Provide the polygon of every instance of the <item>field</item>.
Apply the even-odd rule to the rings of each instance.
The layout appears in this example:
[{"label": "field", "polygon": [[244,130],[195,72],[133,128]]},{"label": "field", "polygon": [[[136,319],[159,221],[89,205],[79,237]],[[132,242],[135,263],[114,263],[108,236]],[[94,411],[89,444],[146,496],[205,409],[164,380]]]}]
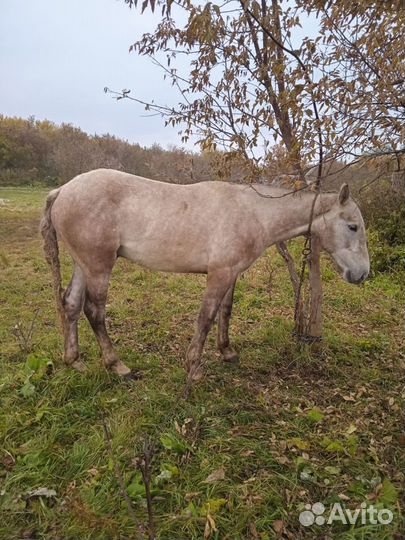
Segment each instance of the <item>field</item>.
[{"label": "field", "polygon": [[[142,456],[145,436],[154,442],[152,469],[152,505],[158,538],[266,539],[277,538],[388,539],[401,537],[402,523],[399,501],[404,476],[402,423],[403,317],[403,275],[377,274],[360,288],[344,283],[324,259],[325,317],[325,339],[317,355],[292,338],[293,298],[286,270],[275,250],[269,250],[238,282],[230,334],[242,359],[239,367],[222,364],[215,346],[215,329],[211,331],[205,352],[205,376],[187,401],[181,399],[185,378],[182,362],[204,287],[204,277],[152,273],[120,259],[113,274],[108,305],[108,326],[122,360],[140,372],[141,379],[123,383],[100,367],[98,348],[86,319],[81,321],[80,334],[82,354],[90,369],[83,375],[65,369],[61,361],[62,343],[53,300],[49,271],[42,254],[37,226],[46,190],[1,188],[0,193],[0,400],[0,539],[30,538],[91,539],[138,538],[139,533],[119,486],[118,468],[139,521],[148,524],[145,489],[135,458]],[[318,524],[304,527],[298,517],[308,503],[322,502],[328,509],[336,502],[349,509],[361,508],[362,503],[393,512],[392,523]],[[70,260],[63,254],[65,283],[69,276]],[[112,453],[104,432],[104,424],[110,427]],[[26,336],[36,313],[32,337]]]}]

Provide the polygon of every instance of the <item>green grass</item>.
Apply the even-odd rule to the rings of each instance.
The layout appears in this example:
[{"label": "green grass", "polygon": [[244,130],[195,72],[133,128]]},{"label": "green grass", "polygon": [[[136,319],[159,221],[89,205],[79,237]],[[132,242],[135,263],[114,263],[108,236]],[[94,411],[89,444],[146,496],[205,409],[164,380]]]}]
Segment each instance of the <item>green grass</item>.
[{"label": "green grass", "polygon": [[[108,327],[121,357],[130,367],[142,370],[142,379],[126,384],[102,369],[96,343],[86,320],[80,321],[81,350],[90,370],[83,376],[65,369],[61,362],[62,346],[52,295],[49,271],[43,258],[37,228],[45,190],[1,188],[0,198],[9,200],[0,207],[0,407],[0,538],[89,539],[136,538],[136,530],[119,490],[103,433],[102,411],[111,429],[114,451],[140,520],[146,522],[145,497],[137,488],[139,477],[132,460],[140,455],[146,433],[157,442],[153,473],[154,510],[159,538],[204,538],[204,531],[213,539],[278,538],[388,539],[401,537],[402,523],[398,500],[403,479],[401,371],[405,360],[402,352],[403,292],[400,275],[378,275],[361,287],[349,286],[337,276],[325,258],[325,339],[318,355],[297,344],[291,336],[294,300],[285,268],[272,248],[238,281],[231,330],[232,339],[242,358],[238,367],[222,364],[215,346],[215,331],[211,332],[204,354],[205,376],[187,402],[181,399],[185,378],[182,362],[204,288],[204,277],[152,273],[121,259],[114,270],[108,305]],[[297,520],[306,503],[323,502],[326,506],[343,499],[347,508],[357,508],[362,502],[391,508],[395,518],[390,525],[330,525],[302,527]],[[17,321],[27,328],[39,308],[31,349],[39,360],[54,362],[54,372],[31,375],[26,365],[29,354],[22,352],[12,332]],[[27,493],[40,487],[56,490],[56,497],[32,497]],[[209,484],[203,481],[219,468],[224,470],[224,478]],[[70,260],[63,254],[65,280],[69,278]],[[175,473],[164,482],[158,475],[169,468]],[[177,440],[174,450],[160,441]],[[292,246],[298,257],[300,244]]]}]

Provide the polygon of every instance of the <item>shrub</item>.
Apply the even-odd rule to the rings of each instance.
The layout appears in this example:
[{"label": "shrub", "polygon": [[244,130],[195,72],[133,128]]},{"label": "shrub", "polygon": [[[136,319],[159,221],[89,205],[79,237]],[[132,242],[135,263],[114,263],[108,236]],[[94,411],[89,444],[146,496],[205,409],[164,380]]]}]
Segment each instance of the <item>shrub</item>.
[{"label": "shrub", "polygon": [[405,245],[402,243],[392,245],[385,241],[382,233],[377,229],[371,229],[368,233],[369,247],[372,276],[379,272],[390,272],[403,270],[405,267]]}]

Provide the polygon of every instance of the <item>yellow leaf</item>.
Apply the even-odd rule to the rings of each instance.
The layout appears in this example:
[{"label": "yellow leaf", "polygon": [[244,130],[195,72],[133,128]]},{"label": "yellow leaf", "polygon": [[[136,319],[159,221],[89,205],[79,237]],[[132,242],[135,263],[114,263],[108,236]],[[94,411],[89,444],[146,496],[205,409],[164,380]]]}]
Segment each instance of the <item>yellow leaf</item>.
[{"label": "yellow leaf", "polygon": [[208,520],[212,531],[215,532],[217,531],[215,520],[213,518],[209,513],[207,516],[207,520]]},{"label": "yellow leaf", "polygon": [[345,433],[348,435],[349,435],[355,432],[357,429],[356,425],[352,424],[351,424],[348,429],[347,429]]},{"label": "yellow leaf", "polygon": [[211,533],[211,529],[210,524],[208,519],[207,519],[205,524],[204,535],[204,539],[208,539],[210,537]]}]

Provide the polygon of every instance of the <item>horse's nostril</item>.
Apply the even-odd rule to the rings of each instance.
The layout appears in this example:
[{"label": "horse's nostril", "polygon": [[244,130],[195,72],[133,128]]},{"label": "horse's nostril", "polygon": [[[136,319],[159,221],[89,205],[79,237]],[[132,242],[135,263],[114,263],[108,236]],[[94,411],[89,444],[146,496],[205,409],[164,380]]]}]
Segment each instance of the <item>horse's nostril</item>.
[{"label": "horse's nostril", "polygon": [[356,280],[353,281],[353,283],[358,284],[360,284],[364,282],[367,277],[368,273],[367,272],[363,272],[361,276]]}]

